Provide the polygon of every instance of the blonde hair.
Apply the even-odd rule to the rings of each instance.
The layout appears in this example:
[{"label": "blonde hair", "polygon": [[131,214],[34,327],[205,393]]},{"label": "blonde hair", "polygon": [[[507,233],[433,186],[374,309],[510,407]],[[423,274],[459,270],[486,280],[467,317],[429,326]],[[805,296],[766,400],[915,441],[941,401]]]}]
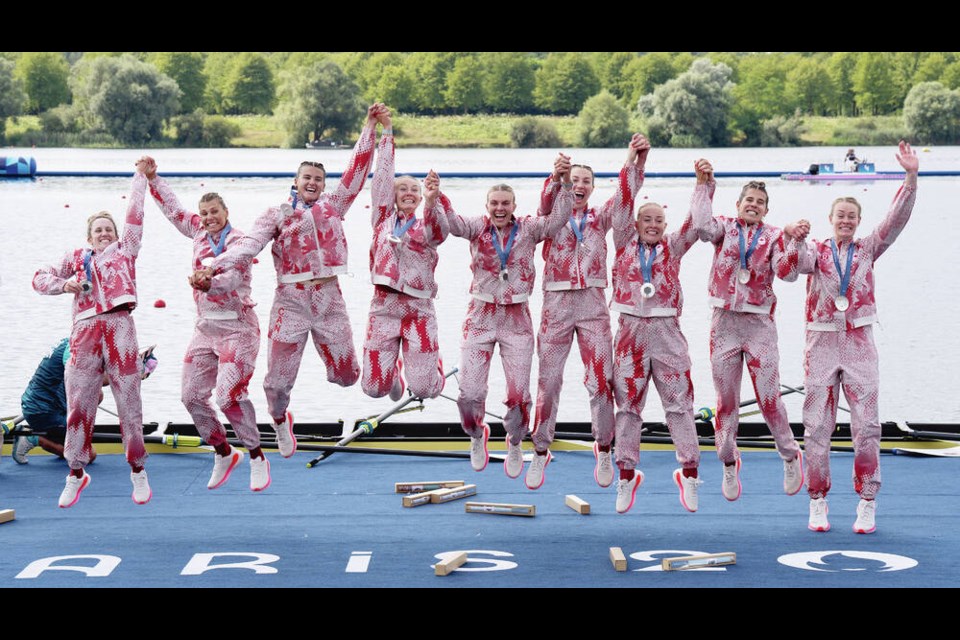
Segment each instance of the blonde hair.
[{"label": "blonde hair", "polygon": [[115,234],[119,234],[116,223],[110,213],[106,211],[101,211],[88,217],[87,222],[88,239],[92,238],[92,227],[95,220],[101,218],[109,220],[113,226]]},{"label": "blonde hair", "polygon": [[498,191],[503,191],[508,192],[512,194],[514,203],[516,203],[516,196],[513,188],[506,184],[501,183],[493,186],[489,189],[486,196],[487,201],[489,201],[489,197],[491,193]]},{"label": "blonde hair", "polygon": [[852,204],[857,207],[858,220],[861,216],[862,212],[862,207],[860,203],[853,197],[838,197],[832,202],[830,209],[830,216],[832,216],[834,209],[836,204],[844,202]]},{"label": "blonde hair", "polygon": [[662,211],[664,211],[663,206],[658,203],[654,202],[647,202],[642,204],[637,210],[636,215],[638,219],[646,208],[655,207],[659,208]]}]

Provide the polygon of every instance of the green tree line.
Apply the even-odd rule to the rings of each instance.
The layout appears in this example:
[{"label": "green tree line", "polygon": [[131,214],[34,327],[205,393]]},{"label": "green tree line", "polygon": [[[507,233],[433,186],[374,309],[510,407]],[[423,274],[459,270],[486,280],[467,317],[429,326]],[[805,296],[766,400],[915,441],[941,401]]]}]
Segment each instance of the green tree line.
[{"label": "green tree line", "polygon": [[510,137],[515,145],[554,145],[557,133],[535,118],[539,115],[578,115],[580,143],[586,146],[619,146],[632,128],[643,128],[655,144],[672,146],[797,145],[806,116],[901,116],[904,135],[919,143],[958,143],[960,114],[960,52],[222,52],[0,52],[0,142],[7,116],[38,115],[48,142],[141,145],[163,142],[187,146],[227,146],[238,130],[222,116],[245,114],[270,115],[283,125],[289,147],[299,147],[312,140],[349,138],[357,133],[368,103],[382,100],[398,113],[414,115],[515,114],[524,116]]}]

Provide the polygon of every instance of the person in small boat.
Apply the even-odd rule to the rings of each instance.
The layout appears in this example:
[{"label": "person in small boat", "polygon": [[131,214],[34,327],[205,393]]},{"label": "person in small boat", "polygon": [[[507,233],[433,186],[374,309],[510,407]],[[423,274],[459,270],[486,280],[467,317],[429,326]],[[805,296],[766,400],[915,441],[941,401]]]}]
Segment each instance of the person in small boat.
[{"label": "person in small boat", "polygon": [[490,428],[484,421],[489,371],[494,348],[498,343],[506,381],[506,411],[503,422],[506,433],[507,455],[503,467],[508,477],[517,479],[523,470],[522,440],[528,432],[531,405],[530,374],[534,349],[534,337],[528,300],[535,283],[534,253],[537,244],[552,236],[569,220],[574,205],[569,160],[562,157],[556,160],[551,187],[555,194],[550,215],[516,217],[517,202],[513,188],[505,184],[496,184],[487,191],[485,216],[464,217],[457,214],[444,194],[438,195],[438,202],[447,218],[450,234],[470,241],[472,280],[461,349],[458,405],[463,429],[471,438],[470,463],[476,472],[487,467]]},{"label": "person in small boat", "polygon": [[155,161],[148,157],[147,175],[151,195],[165,216],[193,245],[190,282],[197,311],[193,335],[184,356],[181,384],[181,399],[203,440],[214,449],[214,466],[206,488],[215,489],[225,484],[244,456],[243,452],[228,443],[226,430],[210,402],[211,393],[216,389],[217,405],[249,452],[250,460],[250,490],[262,491],[271,484],[270,463],[262,451],[255,409],[248,395],[248,385],[253,375],[260,344],[260,328],[251,297],[251,261],[240,261],[234,268],[208,279],[198,279],[193,275],[239,241],[245,234],[230,224],[228,207],[220,195],[212,192],[200,196],[196,214],[184,208],[168,183],[158,175]]},{"label": "person in small boat", "polygon": [[[549,448],[554,438],[564,367],[575,336],[584,368],[584,383],[589,394],[595,460],[594,479],[602,487],[608,487],[615,480],[611,447],[614,436],[613,358],[610,316],[604,291],[607,286],[607,235],[618,213],[631,217],[635,197],[643,183],[643,170],[649,143],[642,134],[633,134],[628,147],[628,157],[620,171],[616,193],[598,210],[590,207],[589,199],[594,189],[594,173],[591,167],[579,164],[571,165],[570,175],[573,186],[574,210],[567,224],[544,242],[543,304],[537,344],[539,362],[536,406],[532,438],[536,454],[527,470],[524,482],[529,489],[538,489],[545,481],[545,469],[550,459]],[[538,215],[548,215],[552,209],[558,177],[550,176],[545,180]]]},{"label": "person in small boat", "polygon": [[857,157],[853,148],[849,148],[847,152],[845,157],[845,161],[847,165],[848,170],[852,172],[857,172],[858,168],[862,161]]},{"label": "person in small boat", "polygon": [[[64,447],[67,419],[67,407],[65,381],[65,369],[70,356],[69,338],[63,338],[41,361],[21,397],[21,416],[34,434],[20,435],[13,431],[12,457],[17,464],[28,464],[29,452],[38,446],[48,453],[64,458]],[[156,369],[157,361],[152,349],[143,351],[141,359],[142,366],[141,379],[146,379]],[[90,463],[98,456],[93,448],[90,453]],[[105,375],[101,385],[109,386],[109,378]],[[100,390],[100,403],[104,397]]]},{"label": "person in small boat", "polygon": [[688,344],[681,330],[679,319],[683,308],[683,295],[679,276],[682,258],[698,239],[698,231],[693,222],[695,210],[709,213],[716,185],[711,164],[705,158],[695,161],[696,184],[688,213],[677,231],[665,235],[667,224],[664,208],[659,204],[647,201],[638,208],[636,218],[629,212],[615,216],[613,232],[616,254],[613,270],[613,297],[611,309],[620,312],[614,346],[614,385],[617,403],[616,434],[616,456],[620,474],[616,507],[617,513],[625,513],[632,507],[637,489],[645,476],[638,468],[643,421],[642,414],[651,381],[656,385],[680,467],[674,470],[673,479],[678,488],[681,505],[690,512],[698,511],[700,449],[694,418],[694,395]]},{"label": "person in small boat", "polygon": [[742,488],[739,473],[742,463],[736,441],[739,424],[738,416],[743,368],[745,364],[751,378],[761,412],[774,438],[778,452],[784,464],[784,490],[789,496],[798,493],[803,485],[802,453],[791,429],[780,391],[778,339],[774,313],[777,301],[773,286],[774,277],[791,282],[796,280],[798,242],[787,243],[781,229],[765,223],[769,208],[769,198],[764,181],[751,181],[744,185],[736,204],[737,214],[735,218],[712,215],[710,207],[694,209],[694,221],[701,241],[713,243],[715,250],[708,286],[709,303],[713,308],[710,336],[710,358],[717,399],[715,425],[717,455],[723,464],[722,493],[727,500],[734,501],[740,497]]},{"label": "person in small boat", "polygon": [[72,311],[73,327],[70,339],[70,357],[65,366],[65,383],[68,410],[64,454],[71,470],[59,499],[59,506],[64,509],[75,505],[92,478],[84,469],[91,459],[93,433],[102,377],[107,374],[116,402],[126,459],[131,468],[132,498],[136,504],[145,504],[151,499],[152,493],[144,466],[148,456],[143,440],[140,360],[135,323],[131,314],[137,304],[136,272],[135,267],[142,241],[145,191],[147,186],[145,171],[146,160],[137,160],[122,235],[109,212],[103,211],[91,215],[87,222],[87,239],[89,247],[68,251],[59,262],[41,267],[33,277],[33,288],[43,295],[73,295]]},{"label": "person in small boat", "polygon": [[885,218],[865,237],[855,238],[862,217],[861,204],[853,197],[840,197],[833,202],[828,218],[833,228],[833,237],[825,241],[805,240],[811,228],[806,219],[785,227],[785,231],[801,241],[799,271],[807,275],[805,370],[805,397],[803,415],[808,491],[810,502],[808,528],[814,531],[829,531],[827,495],[831,488],[829,459],[831,435],[835,429],[837,409],[841,387],[851,410],[851,429],[854,448],[853,485],[860,497],[853,531],[866,535],[875,531],[876,496],[881,486],[880,460],[879,381],[878,355],[872,329],[877,320],[874,264],[899,236],[910,218],[916,198],[919,161],[915,151],[902,140],[895,157],[907,174]]},{"label": "person in small boat", "polygon": [[196,274],[195,280],[199,282],[249,261],[272,242],[272,254],[278,280],[269,320],[267,368],[264,384],[268,410],[273,419],[279,451],[287,459],[297,451],[293,414],[288,408],[307,341],[310,337],[326,367],[328,381],[343,387],[355,385],[360,375],[349,317],[337,277],[348,272],[347,241],[343,226],[343,218],[362,189],[373,161],[377,115],[384,105],[377,103],[368,108],[366,123],[356,143],[335,192],[325,193],[326,171],[321,162],[305,161],[300,164],[289,199],[278,206],[271,207],[255,220],[252,228],[246,235],[216,258],[211,266]]},{"label": "person in small boat", "polygon": [[[374,288],[363,351],[362,389],[369,396],[377,398],[389,395],[392,400],[400,400],[409,383],[410,393],[421,398],[435,398],[441,393],[445,380],[437,336],[438,331],[434,302],[438,289],[434,274],[438,261],[437,248],[448,236],[447,219],[435,206],[440,187],[440,177],[432,170],[425,178],[422,192],[420,183],[411,176],[394,177],[395,145],[389,108],[378,111],[377,120],[383,127],[377,154],[377,164],[371,186],[372,203],[371,220],[373,235],[370,250],[370,271]],[[416,218],[416,209],[424,203],[422,218]]]}]

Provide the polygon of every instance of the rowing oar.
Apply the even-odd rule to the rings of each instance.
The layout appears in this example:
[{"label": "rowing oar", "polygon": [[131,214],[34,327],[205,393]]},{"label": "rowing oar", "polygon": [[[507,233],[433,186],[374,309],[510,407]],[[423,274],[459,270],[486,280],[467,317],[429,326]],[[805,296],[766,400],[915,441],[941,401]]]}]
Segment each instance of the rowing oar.
[{"label": "rowing oar", "polygon": [[[781,383],[781,386],[789,390],[790,391],[782,392],[781,396],[791,392],[798,392],[806,396],[803,385],[799,386],[798,388],[794,388],[787,385]],[[850,409],[839,404],[838,401],[837,408],[846,412],[851,413]]]},{"label": "rowing oar", "polygon": [[[144,442],[164,444],[174,448],[183,447],[190,447],[194,448],[202,446],[206,443],[198,436],[175,434],[143,434]],[[95,432],[92,438],[94,442],[115,442],[122,441],[122,434]],[[28,427],[21,427],[10,433],[16,436],[45,435],[46,431],[35,431]]]},{"label": "rowing oar", "polygon": [[[776,449],[776,443],[765,441],[757,441],[738,438],[735,442],[739,448],[753,448]],[[672,438],[668,436],[652,436],[644,435],[641,440],[643,443],[662,444],[673,444]],[[854,446],[831,445],[830,450],[834,452],[855,452]],[[701,437],[697,439],[700,446],[715,446],[715,439],[708,437]],[[885,450],[881,449],[881,453],[893,453],[892,450]]]},{"label": "rowing oar", "polygon": [[[716,416],[717,408],[701,407],[695,414],[695,419],[705,422],[710,422]],[[788,389],[780,392],[780,396],[788,395],[795,392],[804,393],[804,386],[792,387],[781,384],[781,387]],[[758,403],[759,399],[754,397],[754,399],[743,401],[738,405],[740,408]]]},{"label": "rowing oar", "polygon": [[[321,454],[306,464],[311,468],[337,451],[341,450],[354,440],[365,434],[372,434],[379,424],[405,407],[412,402],[423,402],[423,398],[411,394],[406,398],[401,400],[378,416],[361,421],[355,430],[327,449],[321,450]],[[459,369],[455,367],[444,375],[445,379],[455,374]]]}]

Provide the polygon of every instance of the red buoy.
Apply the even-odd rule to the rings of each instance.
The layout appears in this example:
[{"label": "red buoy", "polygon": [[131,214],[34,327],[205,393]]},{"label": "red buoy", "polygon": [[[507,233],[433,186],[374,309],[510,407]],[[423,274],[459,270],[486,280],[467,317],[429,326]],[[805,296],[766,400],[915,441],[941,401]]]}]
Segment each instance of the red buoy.
[{"label": "red buoy", "polygon": [[166,304],[164,300],[162,299],[157,299],[154,304],[155,309],[156,308],[165,308]]}]

